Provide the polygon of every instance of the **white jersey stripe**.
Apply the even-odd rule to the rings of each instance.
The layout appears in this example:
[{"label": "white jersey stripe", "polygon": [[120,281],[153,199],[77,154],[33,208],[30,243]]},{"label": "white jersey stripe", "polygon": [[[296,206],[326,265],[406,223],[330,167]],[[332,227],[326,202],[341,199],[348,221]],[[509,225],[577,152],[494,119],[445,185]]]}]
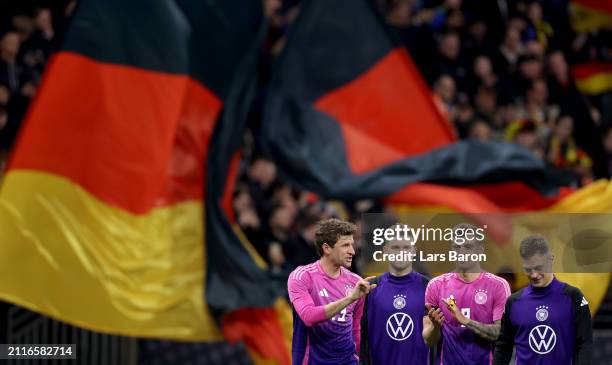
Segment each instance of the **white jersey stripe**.
[{"label": "white jersey stripe", "polygon": [[311,264],[304,266],[304,270],[301,271],[298,275],[297,279],[300,280],[301,280],[304,274],[304,273],[309,272],[307,273],[313,272],[317,270],[317,268],[315,264]]},{"label": "white jersey stripe", "polygon": [[507,296],[509,296],[511,295],[511,291],[508,282],[504,279],[496,275],[492,274],[490,274],[489,277],[501,283],[505,291]]},{"label": "white jersey stripe", "polygon": [[291,273],[290,278],[295,279],[297,279],[299,274],[306,269],[306,266],[300,266]]}]

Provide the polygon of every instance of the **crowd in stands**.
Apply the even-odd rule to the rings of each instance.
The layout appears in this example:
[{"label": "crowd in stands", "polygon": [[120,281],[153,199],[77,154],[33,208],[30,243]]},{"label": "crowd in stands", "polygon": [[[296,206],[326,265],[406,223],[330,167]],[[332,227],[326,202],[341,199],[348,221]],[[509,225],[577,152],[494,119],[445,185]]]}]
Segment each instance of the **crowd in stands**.
[{"label": "crowd in stands", "polygon": [[[609,95],[584,95],[579,92],[570,72],[571,65],[594,59],[611,60],[612,29],[582,33],[574,31],[571,25],[567,0],[503,0],[499,1],[469,0],[376,0],[375,4],[390,28],[394,28],[432,90],[436,105],[454,128],[458,138],[505,141],[521,145],[552,166],[574,172],[578,186],[612,173],[612,118]],[[296,266],[311,262],[317,258],[314,246],[315,223],[322,218],[338,217],[355,221],[365,212],[385,209],[370,200],[349,204],[321,200],[312,194],[292,188],[278,176],[274,164],[258,151],[256,130],[248,131],[247,151],[233,197],[233,205],[238,223],[255,248],[268,263],[272,271],[282,275]],[[17,14],[3,24],[0,38],[0,177],[2,156],[10,148],[28,104],[39,86],[44,67],[60,42],[60,36],[55,32],[49,9],[41,8],[30,14]],[[282,52],[288,30],[299,14],[300,0],[264,0],[266,14],[269,20],[269,33],[262,57],[261,90],[263,94],[273,66],[272,60]],[[597,132],[590,137],[604,146],[607,171],[594,174],[592,157],[587,152],[589,139],[576,140],[574,132],[584,124],[595,125]],[[59,16],[67,17],[74,3],[70,1],[69,8]]]},{"label": "crowd in stands", "polygon": [[[29,12],[12,14],[0,14],[0,161],[0,178],[4,168],[9,150],[15,140],[18,131],[27,109],[41,82],[43,72],[52,54],[57,51],[62,37],[61,32],[66,21],[75,5],[75,1],[70,1],[62,10],[61,17],[54,22],[52,11],[48,8],[41,7],[33,9]],[[56,25],[60,25],[60,33],[56,29]]]}]

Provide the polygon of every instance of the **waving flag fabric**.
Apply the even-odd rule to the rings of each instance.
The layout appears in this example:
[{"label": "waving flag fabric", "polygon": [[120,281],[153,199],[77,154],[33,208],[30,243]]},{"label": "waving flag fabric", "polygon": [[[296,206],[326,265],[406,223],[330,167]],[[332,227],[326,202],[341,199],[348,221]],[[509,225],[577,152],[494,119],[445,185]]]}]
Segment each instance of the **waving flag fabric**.
[{"label": "waving flag fabric", "polygon": [[573,26],[577,31],[584,32],[592,31],[604,28],[609,27],[612,22],[612,3],[607,0],[571,0],[569,4]]},{"label": "waving flag fabric", "polygon": [[[296,185],[325,197],[347,200],[387,197],[388,202],[409,204],[450,205],[460,211],[522,210],[553,205],[562,193],[549,177],[543,163],[529,152],[511,144],[472,142],[456,142],[447,121],[439,115],[428,90],[407,53],[388,32],[369,2],[365,0],[313,0],[306,3],[290,34],[269,89],[263,124],[264,147],[277,164],[281,173]],[[532,198],[523,200],[509,199],[506,193],[521,192]]]}]

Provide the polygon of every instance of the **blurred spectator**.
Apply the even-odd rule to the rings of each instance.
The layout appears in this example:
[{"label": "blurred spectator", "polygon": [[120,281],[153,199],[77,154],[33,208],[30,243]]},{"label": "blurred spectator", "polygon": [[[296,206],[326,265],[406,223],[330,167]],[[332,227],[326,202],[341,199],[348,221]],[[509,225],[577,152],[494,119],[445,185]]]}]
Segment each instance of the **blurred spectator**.
[{"label": "blurred spectator", "polygon": [[569,67],[566,61],[563,53],[559,50],[556,50],[549,53],[548,58],[549,82],[550,98],[553,102],[560,103],[563,99],[562,95],[571,87],[571,81],[569,73]]},{"label": "blurred spectator", "polygon": [[457,32],[462,30],[464,26],[465,22],[464,16],[461,10],[457,9],[452,9],[447,13],[446,24],[446,28],[453,31]]},{"label": "blurred spectator", "polygon": [[252,200],[257,212],[260,216],[265,217],[268,212],[269,198],[271,197],[273,190],[273,184],[276,179],[276,168],[274,164],[265,158],[259,156],[254,158],[251,164],[248,166],[246,175],[247,179],[246,183]]},{"label": "blurred spectator", "polygon": [[438,79],[434,85],[434,98],[440,110],[443,114],[448,116],[452,119],[451,115],[454,111],[456,91],[456,87],[454,79],[448,75],[441,75]]},{"label": "blurred spectator", "polygon": [[543,74],[543,61],[537,56],[531,53],[527,53],[519,57],[518,62],[518,73],[513,76],[513,86],[514,90],[512,92],[519,95],[531,87],[533,82],[542,78]]},{"label": "blurred spectator", "polygon": [[21,87],[24,83],[24,70],[23,66],[19,64],[17,58],[20,47],[20,41],[19,34],[13,31],[9,31],[2,36],[0,40],[0,85],[6,87],[11,95],[18,93]]},{"label": "blurred spectator", "polygon": [[475,113],[474,109],[470,104],[468,97],[465,93],[460,93],[457,98],[457,107],[455,108],[454,119],[454,125],[458,135],[461,138],[467,138],[469,133],[470,123],[475,119]]},{"label": "blurred spectator", "polygon": [[[18,57],[21,45],[19,34],[14,31],[7,31],[0,39],[0,87],[6,88],[9,93],[9,97],[6,103],[9,115],[9,126],[5,132],[11,135],[10,139],[13,139],[19,124],[29,104],[30,100],[34,95],[36,91],[36,85],[33,79],[32,70],[26,65],[21,62]],[[9,146],[13,141],[8,141]]]},{"label": "blurred spectator", "polygon": [[545,54],[545,47],[539,42],[535,40],[530,40],[526,42],[525,43],[525,53],[528,54],[532,55],[538,58],[542,58]]},{"label": "blurred spectator", "polygon": [[[483,85],[491,88],[495,88],[498,80],[497,76],[493,71],[493,67],[490,58],[485,55],[479,55],[474,59],[473,66],[473,75],[475,78],[475,82],[479,85]],[[474,88],[473,91],[477,90],[477,88]]]},{"label": "blurred spectator", "polygon": [[279,204],[271,207],[268,223],[268,230],[266,239],[268,247],[273,243],[277,243],[281,245],[281,248],[285,246],[290,238],[291,232],[296,214],[295,210],[291,207]]},{"label": "blurred spectator", "polygon": [[521,40],[520,30],[515,27],[507,27],[503,42],[499,48],[499,53],[497,59],[498,68],[497,72],[508,74],[514,73],[519,57],[524,53],[524,47]]},{"label": "blurred spectator", "polygon": [[281,13],[283,3],[282,0],[263,0],[264,8],[264,13],[267,18],[270,25],[277,27],[283,27],[283,21]]},{"label": "blurred spectator", "polygon": [[509,124],[506,131],[505,137],[507,141],[515,143],[529,150],[537,156],[543,159],[544,151],[541,141],[538,137],[536,130],[537,129],[536,125],[533,121],[526,119],[519,119]]},{"label": "blurred spectator", "polygon": [[474,98],[474,104],[477,116],[485,120],[488,124],[493,124],[496,108],[497,98],[497,94],[494,88],[481,85],[478,89]]},{"label": "blurred spectator", "polygon": [[407,0],[391,0],[382,5],[383,11],[386,15],[387,22],[392,26],[399,28],[408,28],[412,23],[412,13],[413,1]]},{"label": "blurred spectator", "polygon": [[294,212],[298,211],[297,195],[294,190],[290,186],[285,184],[277,183],[273,190],[271,198],[271,203],[281,205],[290,209]]},{"label": "blurred spectator", "polygon": [[7,105],[10,99],[10,92],[8,87],[4,85],[0,84],[0,105],[5,106]]},{"label": "blurred spectator", "polygon": [[588,155],[580,148],[577,145],[572,136],[573,126],[573,120],[570,116],[562,115],[557,120],[553,132],[548,141],[546,152],[546,157],[549,162],[558,168],[571,170],[580,176],[584,184],[591,179],[591,170],[592,162]]},{"label": "blurred spectator", "polygon": [[482,120],[477,120],[471,124],[469,134],[469,138],[483,141],[487,141],[491,140],[493,136],[491,128],[488,123]]},{"label": "blurred spectator", "polygon": [[34,26],[34,21],[31,17],[24,15],[17,15],[12,18],[12,25],[19,35],[21,40],[24,40],[28,38],[34,29],[35,25]]},{"label": "blurred spectator", "polygon": [[445,74],[450,75],[457,81],[461,80],[465,77],[466,72],[460,58],[461,46],[460,36],[454,32],[448,32],[440,36],[438,43],[438,58],[435,67],[435,74],[438,76]]},{"label": "blurred spectator", "polygon": [[463,46],[467,59],[471,60],[475,59],[477,55],[490,55],[494,53],[488,41],[487,35],[488,29],[486,23],[479,19],[475,19],[468,23],[467,29],[467,33],[464,38]]},{"label": "blurred spectator", "polygon": [[35,83],[39,83],[44,67],[49,59],[54,50],[54,37],[55,33],[52,24],[52,16],[50,10],[46,8],[40,8],[35,10],[34,23],[35,27],[33,31],[23,43],[21,58],[26,65],[33,71],[33,79]]},{"label": "blurred spectator", "polygon": [[316,261],[318,257],[315,246],[315,234],[317,227],[316,225],[320,218],[317,215],[303,212],[296,222],[296,229],[291,236],[286,245],[287,259],[292,267],[303,265]]},{"label": "blurred spectator", "polygon": [[528,39],[532,39],[536,41],[545,49],[548,44],[548,40],[553,34],[553,29],[550,24],[543,19],[543,14],[541,4],[533,0],[527,7],[527,16],[529,20],[529,23],[526,30],[527,36]]},{"label": "blurred spectator", "polygon": [[541,79],[538,79],[531,82],[524,94],[524,101],[518,111],[519,117],[529,119],[536,123],[538,135],[544,137],[548,135],[553,124],[559,113],[559,108],[555,105],[550,105],[547,103],[548,97],[548,87],[545,81]]},{"label": "blurred spectator", "polygon": [[283,244],[274,241],[269,243],[267,253],[266,257],[268,262],[270,266],[271,271],[276,274],[281,274],[284,272],[289,272],[290,268],[287,266],[287,262],[283,250]]},{"label": "blurred spectator", "polygon": [[261,220],[250,194],[247,186],[243,184],[238,184],[233,196],[233,208],[236,219],[240,227],[250,241],[256,244],[264,239],[263,238],[262,225]]},{"label": "blurred spectator", "polygon": [[8,121],[8,114],[5,106],[0,103],[0,134],[6,125]]},{"label": "blurred spectator", "polygon": [[498,105],[495,116],[494,125],[494,130],[496,133],[498,139],[502,139],[507,127],[515,120],[519,119],[519,114],[518,110],[517,105],[514,101],[503,104]]}]

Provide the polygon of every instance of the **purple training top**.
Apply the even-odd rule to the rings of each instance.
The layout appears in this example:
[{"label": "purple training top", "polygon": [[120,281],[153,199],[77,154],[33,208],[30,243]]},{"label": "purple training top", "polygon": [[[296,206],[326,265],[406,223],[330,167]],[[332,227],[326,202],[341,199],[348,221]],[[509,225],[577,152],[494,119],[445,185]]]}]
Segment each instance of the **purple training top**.
[{"label": "purple training top", "polygon": [[441,308],[446,320],[442,327],[442,351],[439,362],[440,365],[487,365],[492,364],[494,343],[488,341],[476,334],[470,329],[460,324],[453,318],[444,301],[453,295],[457,306],[465,317],[486,324],[490,324],[502,318],[506,301],[510,294],[509,284],[502,278],[487,272],[482,272],[477,279],[471,282],[466,282],[456,273],[448,273],[434,278],[429,282],[425,296],[425,303]]},{"label": "purple training top", "polygon": [[344,298],[361,278],[345,268],[340,267],[340,275],[336,278],[330,277],[322,268],[319,261],[311,264],[299,267],[290,274],[288,281],[289,297],[294,309],[294,328],[292,348],[292,365],[353,365],[358,363],[357,349],[359,345],[360,323],[363,310],[363,299],[352,303],[329,320],[325,318],[324,306],[329,303]]}]

